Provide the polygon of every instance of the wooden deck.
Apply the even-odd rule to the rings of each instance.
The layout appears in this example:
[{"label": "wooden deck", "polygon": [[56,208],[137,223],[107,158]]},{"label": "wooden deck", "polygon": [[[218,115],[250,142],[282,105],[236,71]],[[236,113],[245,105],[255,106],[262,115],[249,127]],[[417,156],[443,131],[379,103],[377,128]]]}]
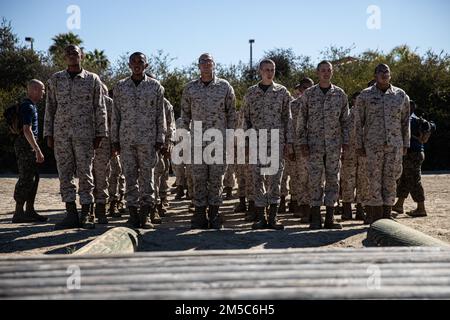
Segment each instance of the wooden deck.
[{"label": "wooden deck", "polygon": [[117,256],[84,256],[68,255],[60,256],[10,257],[0,260],[0,299],[195,299],[388,299],[450,299],[450,252],[449,248],[405,248],[323,249],[249,250],[193,251],[142,253]]}]

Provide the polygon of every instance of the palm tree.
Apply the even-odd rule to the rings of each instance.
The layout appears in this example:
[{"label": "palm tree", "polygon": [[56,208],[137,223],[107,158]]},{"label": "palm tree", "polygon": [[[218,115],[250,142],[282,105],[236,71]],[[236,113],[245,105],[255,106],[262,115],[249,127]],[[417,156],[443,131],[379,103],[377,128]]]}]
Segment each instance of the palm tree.
[{"label": "palm tree", "polygon": [[61,59],[63,56],[64,51],[65,47],[71,44],[75,45],[80,46],[83,42],[79,36],[71,32],[67,33],[63,33],[59,34],[52,38],[53,42],[54,43],[50,46],[49,51],[54,61],[55,62]]},{"label": "palm tree", "polygon": [[103,71],[107,69],[109,65],[109,61],[105,54],[104,55],[104,50],[100,51],[96,49],[92,52],[88,52],[85,57],[88,63],[98,69]]}]

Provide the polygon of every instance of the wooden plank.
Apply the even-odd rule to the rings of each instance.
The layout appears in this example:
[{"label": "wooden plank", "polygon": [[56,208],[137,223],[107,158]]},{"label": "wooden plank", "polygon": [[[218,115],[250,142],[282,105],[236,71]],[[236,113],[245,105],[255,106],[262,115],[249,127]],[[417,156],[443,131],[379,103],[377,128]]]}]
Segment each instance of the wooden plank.
[{"label": "wooden plank", "polygon": [[[421,298],[450,298],[450,250],[439,248],[414,248],[378,249],[372,250],[329,250],[317,249],[275,250],[259,252],[248,250],[236,252],[218,251],[212,252],[174,252],[140,253],[133,255],[99,256],[55,256],[6,259],[0,261],[0,298],[45,299],[134,299],[138,298],[151,299],[287,299],[310,298],[319,299],[328,298],[349,299],[400,298],[404,299]],[[67,268],[70,264],[80,267],[81,290],[69,290],[67,286]],[[374,291],[368,283],[375,267],[378,271],[377,276],[380,280],[380,287]]]}]

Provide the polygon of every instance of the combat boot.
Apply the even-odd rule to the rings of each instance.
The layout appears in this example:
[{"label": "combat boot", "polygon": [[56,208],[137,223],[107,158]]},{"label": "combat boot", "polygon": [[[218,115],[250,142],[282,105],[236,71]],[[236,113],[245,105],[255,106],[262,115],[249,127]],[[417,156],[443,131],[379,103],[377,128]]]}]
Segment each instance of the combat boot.
[{"label": "combat boot", "polygon": [[176,191],[175,200],[181,200],[185,195],[184,191],[184,187],[182,186],[177,186]]},{"label": "combat boot", "polygon": [[245,221],[250,222],[255,222],[257,219],[255,203],[253,200],[249,200],[248,210],[247,211],[245,215]]},{"label": "combat boot", "polygon": [[25,216],[33,222],[45,222],[49,219],[47,217],[40,215],[35,211],[34,204],[36,196],[36,190],[33,191],[35,191],[32,195],[29,200],[26,201],[26,205]]},{"label": "combat boot", "polygon": [[219,230],[223,228],[223,224],[222,219],[219,212],[219,206],[209,206],[208,214],[209,220],[209,228]]},{"label": "combat boot", "polygon": [[286,201],[285,197],[282,196],[280,200],[280,203],[278,209],[278,213],[286,213]]},{"label": "combat boot", "polygon": [[66,205],[66,211],[67,211],[66,215],[62,221],[56,224],[55,225],[55,230],[71,229],[76,228],[80,228],[80,223],[78,213],[75,202],[67,202]]},{"label": "combat boot", "polygon": [[39,222],[43,222],[47,221],[47,217],[42,216],[38,214],[33,210],[28,210],[24,211],[23,209],[24,203],[22,202],[16,202],[16,207],[15,212],[12,219],[12,223],[26,223]]},{"label": "combat boot", "polygon": [[342,229],[342,225],[338,223],[335,223],[334,216],[334,207],[326,207],[326,214],[324,226],[324,229]]},{"label": "combat boot", "polygon": [[309,205],[300,205],[300,209],[299,210],[301,214],[301,218],[300,223],[303,224],[307,224],[311,223],[311,209]]},{"label": "combat boot", "polygon": [[267,223],[266,214],[265,212],[266,208],[264,207],[257,207],[255,208],[256,214],[256,222],[252,225],[252,229],[257,230],[263,229],[267,229]]},{"label": "combat boot", "polygon": [[110,217],[115,218],[120,218],[121,216],[121,214],[118,209],[118,201],[114,200],[112,200],[109,205],[109,208],[108,213]]},{"label": "combat boot", "polygon": [[154,206],[144,205],[143,204],[140,208],[138,215],[140,224],[140,228],[145,229],[153,229],[154,227],[154,225],[152,224],[149,216],[152,210],[155,210]]},{"label": "combat boot", "polygon": [[341,219],[343,221],[352,220],[352,210],[351,203],[347,202],[343,202],[342,204],[343,208]]},{"label": "combat boot", "polygon": [[129,214],[129,218],[126,224],[132,228],[136,228],[135,229],[140,227],[140,223],[139,218],[137,207],[128,207]]},{"label": "combat boot", "polygon": [[167,210],[162,203],[163,202],[161,202],[157,204],[157,212],[158,212],[160,217],[165,217],[167,213]]},{"label": "combat boot", "polygon": [[322,229],[322,226],[323,222],[320,210],[320,206],[314,206],[310,208],[311,216],[311,220],[310,224],[309,229],[313,230],[317,230]]},{"label": "combat boot", "polygon": [[117,207],[120,213],[122,214],[126,213],[126,211],[124,203],[124,195],[122,194],[121,193],[117,202]]},{"label": "combat boot", "polygon": [[226,193],[226,198],[224,199],[228,200],[231,200],[232,198],[232,187],[225,187],[224,190],[225,195]]},{"label": "combat boot", "polygon": [[208,229],[208,222],[206,214],[206,208],[207,207],[204,206],[200,207],[195,207],[195,210],[191,220],[191,229]]},{"label": "combat boot", "polygon": [[360,221],[364,221],[365,217],[364,209],[361,203],[357,203],[356,207],[356,211],[355,220]]},{"label": "combat boot", "polygon": [[235,207],[234,212],[237,213],[245,213],[247,212],[246,199],[245,197],[240,197],[239,200],[239,204]]},{"label": "combat boot", "polygon": [[99,203],[95,204],[95,215],[97,219],[97,223],[103,225],[108,224],[108,220],[106,216],[106,209],[105,204],[102,204]]},{"label": "combat boot", "polygon": [[[162,222],[160,215],[158,212],[160,208],[155,208],[153,205],[150,210],[150,217],[151,223],[156,224],[161,224]],[[162,209],[162,205],[161,203],[161,207]],[[165,212],[164,215],[165,217]]]},{"label": "combat boot", "polygon": [[278,230],[284,230],[284,225],[280,223],[277,219],[278,208],[278,204],[271,204],[269,209],[268,222],[268,227],[269,229]]},{"label": "combat boot", "polygon": [[385,206],[384,204],[383,209],[383,219],[392,219],[392,206]]},{"label": "combat boot", "polygon": [[374,223],[379,220],[383,219],[383,206],[375,206],[377,207],[373,207],[373,214],[372,212],[373,222],[371,223]]},{"label": "combat boot", "polygon": [[291,200],[290,204],[289,205],[290,213],[292,213],[294,217],[299,218],[301,218],[302,215],[300,211],[300,207],[298,206],[298,202],[295,200]]},{"label": "combat boot", "polygon": [[95,228],[94,215],[91,213],[91,209],[92,205],[90,204],[82,204],[82,206],[80,216],[80,222],[81,228],[86,229],[93,229]]},{"label": "combat boot", "polygon": [[366,206],[365,211],[366,211],[366,215],[364,220],[364,224],[366,225],[370,225],[372,224],[374,220],[373,211],[374,207],[372,206]]}]

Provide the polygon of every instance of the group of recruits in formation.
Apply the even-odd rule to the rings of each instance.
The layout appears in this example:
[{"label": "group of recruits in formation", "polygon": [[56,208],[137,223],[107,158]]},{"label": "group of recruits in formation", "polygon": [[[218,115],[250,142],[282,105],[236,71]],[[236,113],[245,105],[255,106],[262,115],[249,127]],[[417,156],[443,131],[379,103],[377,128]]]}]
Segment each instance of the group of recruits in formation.
[{"label": "group of recruits in formation", "polygon": [[[402,158],[410,144],[410,99],[403,90],[390,84],[391,74],[389,66],[380,63],[376,68],[373,81],[368,88],[352,97],[350,109],[346,92],[331,83],[334,68],[329,61],[321,61],[317,68],[318,84],[305,77],[296,88],[295,100],[284,86],[274,82],[276,64],[270,59],[261,60],[259,67],[260,82],[248,89],[240,109],[236,111],[234,90],[227,81],[216,76],[214,58],[209,54],[202,54],[197,61],[201,76],[187,84],[182,95],[180,118],[175,122],[172,105],[164,96],[164,89],[159,82],[145,72],[148,66],[146,55],[139,52],[133,53],[128,60],[132,75],[118,82],[114,90],[109,92],[96,74],[84,70],[81,66],[83,54],[79,47],[70,44],[65,50],[66,70],[54,74],[48,82],[44,126],[44,136],[49,147],[53,148],[58,170],[62,200],[66,205],[66,215],[55,229],[93,228],[96,217],[98,224],[107,224],[106,207],[109,197],[109,212],[112,217],[120,216],[119,207],[124,193],[129,216],[128,224],[134,228],[153,228],[167,212],[167,182],[170,156],[175,142],[175,129],[189,129],[194,121],[201,121],[203,131],[213,128],[225,133],[227,129],[279,130],[279,146],[267,152],[279,152],[279,171],[273,175],[263,175],[261,169],[265,166],[259,161],[255,164],[203,164],[174,165],[177,189],[176,200],[185,196],[192,198],[192,229],[222,229],[223,221],[219,210],[224,189],[229,197],[234,183],[233,172],[237,175],[239,202],[234,211],[245,213],[245,221],[253,222],[252,229],[284,229],[276,216],[286,209],[286,179],[290,175],[291,211],[312,229],[342,229],[334,220],[335,206],[341,197],[343,205],[342,220],[352,220],[352,203],[357,203],[356,219],[368,224],[383,218],[390,218],[396,195],[397,181],[402,173]],[[38,178],[27,187],[22,173],[15,190],[16,208],[13,223],[46,219],[35,212],[33,206]],[[28,132],[15,142],[16,152],[22,150],[42,162],[43,154]],[[44,85],[38,81],[31,85],[38,88],[34,101],[44,96]],[[77,212],[75,174],[79,180],[78,190],[81,206],[81,214]],[[320,212],[323,204],[326,208],[325,222]],[[28,170],[30,176],[37,175],[36,171]],[[27,211],[22,209],[27,201]],[[247,143],[246,152],[251,148]]]}]

